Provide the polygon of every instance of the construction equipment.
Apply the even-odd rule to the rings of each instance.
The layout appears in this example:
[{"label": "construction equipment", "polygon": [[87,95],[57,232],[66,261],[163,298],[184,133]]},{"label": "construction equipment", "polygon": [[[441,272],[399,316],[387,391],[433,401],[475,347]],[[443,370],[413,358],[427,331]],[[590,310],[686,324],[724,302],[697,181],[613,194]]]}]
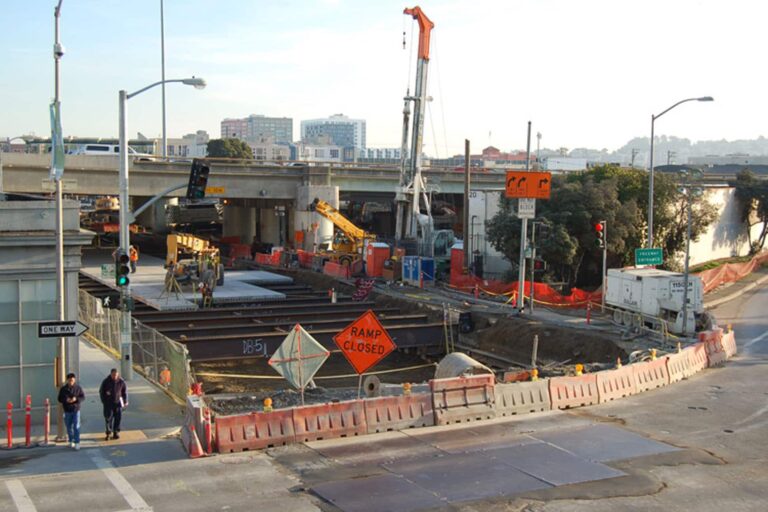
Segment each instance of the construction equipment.
[{"label": "construction equipment", "polygon": [[363,250],[366,241],[375,241],[376,235],[369,233],[355,225],[335,208],[325,201],[316,198],[309,206],[309,210],[316,212],[332,222],[336,228],[332,245],[332,250],[325,254],[332,260],[349,267],[355,261],[363,258]]},{"label": "construction equipment", "polygon": [[[420,31],[416,77],[413,96],[407,91],[404,101],[400,180],[395,200],[397,204],[395,236],[398,241],[403,238],[427,240],[426,246],[431,244],[433,222],[429,197],[426,192],[426,185],[421,173],[424,119],[427,99],[427,81],[431,30],[434,28],[434,24],[419,7],[405,9],[404,14],[412,16],[418,22]],[[414,111],[410,150],[408,142],[410,109],[410,102],[414,102]],[[421,213],[421,203],[423,199],[426,214]]]},{"label": "construction equipment", "polygon": [[205,287],[211,291],[217,286],[224,285],[224,269],[221,263],[220,251],[208,241],[188,234],[168,234],[167,239],[167,247],[166,266],[174,279],[180,283],[191,282],[200,287]]}]

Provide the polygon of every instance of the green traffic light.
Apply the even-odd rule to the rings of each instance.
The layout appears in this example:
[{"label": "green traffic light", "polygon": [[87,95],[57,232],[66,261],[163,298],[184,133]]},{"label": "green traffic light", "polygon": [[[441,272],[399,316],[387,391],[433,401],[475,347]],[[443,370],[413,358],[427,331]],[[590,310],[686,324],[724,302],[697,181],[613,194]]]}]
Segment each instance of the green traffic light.
[{"label": "green traffic light", "polygon": [[120,286],[124,286],[128,284],[128,280],[127,276],[119,276],[117,280],[118,285]]}]

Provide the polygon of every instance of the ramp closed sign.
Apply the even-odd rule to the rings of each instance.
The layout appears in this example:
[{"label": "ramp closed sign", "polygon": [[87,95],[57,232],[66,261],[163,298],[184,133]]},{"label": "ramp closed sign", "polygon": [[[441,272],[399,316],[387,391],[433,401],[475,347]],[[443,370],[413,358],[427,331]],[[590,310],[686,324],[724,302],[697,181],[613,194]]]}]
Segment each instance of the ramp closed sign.
[{"label": "ramp closed sign", "polygon": [[397,347],[372,311],[368,310],[334,337],[333,340],[358,374],[362,374],[382,360]]}]

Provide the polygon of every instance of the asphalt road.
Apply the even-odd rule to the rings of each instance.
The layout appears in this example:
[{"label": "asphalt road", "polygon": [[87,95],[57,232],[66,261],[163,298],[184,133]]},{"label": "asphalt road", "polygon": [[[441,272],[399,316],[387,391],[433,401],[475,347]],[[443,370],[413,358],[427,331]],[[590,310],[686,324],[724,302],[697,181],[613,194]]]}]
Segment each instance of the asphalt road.
[{"label": "asphalt road", "polygon": [[[760,511],[768,509],[768,389],[765,382],[768,365],[768,287],[764,287],[715,310],[720,324],[733,323],[741,353],[724,368],[710,369],[675,385],[610,403],[563,412],[517,417],[510,421],[446,428],[420,429],[399,433],[301,445],[194,460],[187,459],[177,439],[160,439],[116,445],[86,442],[78,453],[65,448],[41,448],[0,453],[0,510],[39,511],[81,510],[97,511],[184,510],[336,511],[340,509],[320,497],[317,489],[333,489],[335,481],[350,482],[350,488],[371,498],[356,510],[388,510],[383,500],[396,498],[401,473],[428,486],[438,486],[443,494],[460,498],[485,489],[497,491],[495,497],[436,504],[432,496],[421,496],[425,509],[463,511],[594,512],[607,511]],[[527,470],[554,484],[523,492],[502,485],[531,443],[536,450],[558,445],[557,438],[595,426],[661,443],[674,450],[654,454],[607,460],[601,465],[580,463],[574,469],[546,476],[548,460],[525,459]],[[582,459],[597,460],[610,443],[590,443]],[[445,475],[457,475],[438,481],[424,479],[441,463]],[[588,471],[603,471],[597,480],[583,474]],[[419,509],[411,502],[391,510]]]}]

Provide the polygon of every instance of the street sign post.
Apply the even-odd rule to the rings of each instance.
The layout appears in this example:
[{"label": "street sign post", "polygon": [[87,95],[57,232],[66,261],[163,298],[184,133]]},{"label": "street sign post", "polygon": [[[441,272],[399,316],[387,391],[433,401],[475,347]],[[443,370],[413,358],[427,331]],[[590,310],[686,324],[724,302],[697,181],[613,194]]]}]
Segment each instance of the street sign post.
[{"label": "street sign post", "polygon": [[648,266],[663,265],[663,254],[661,248],[640,248],[635,250],[635,266]]},{"label": "street sign post", "polygon": [[38,338],[51,338],[72,337],[79,336],[90,328],[78,321],[52,321],[50,322],[38,322]]},{"label": "street sign post", "polygon": [[508,171],[506,174],[506,184],[505,193],[506,197],[512,198],[550,199],[551,186],[551,172],[542,172]]},{"label": "street sign post", "polygon": [[397,347],[372,311],[368,310],[356,320],[334,336],[333,340],[358,374],[362,374],[382,360]]},{"label": "street sign post", "polygon": [[518,211],[517,216],[521,219],[535,219],[535,213],[536,199],[526,198],[518,198]]}]

